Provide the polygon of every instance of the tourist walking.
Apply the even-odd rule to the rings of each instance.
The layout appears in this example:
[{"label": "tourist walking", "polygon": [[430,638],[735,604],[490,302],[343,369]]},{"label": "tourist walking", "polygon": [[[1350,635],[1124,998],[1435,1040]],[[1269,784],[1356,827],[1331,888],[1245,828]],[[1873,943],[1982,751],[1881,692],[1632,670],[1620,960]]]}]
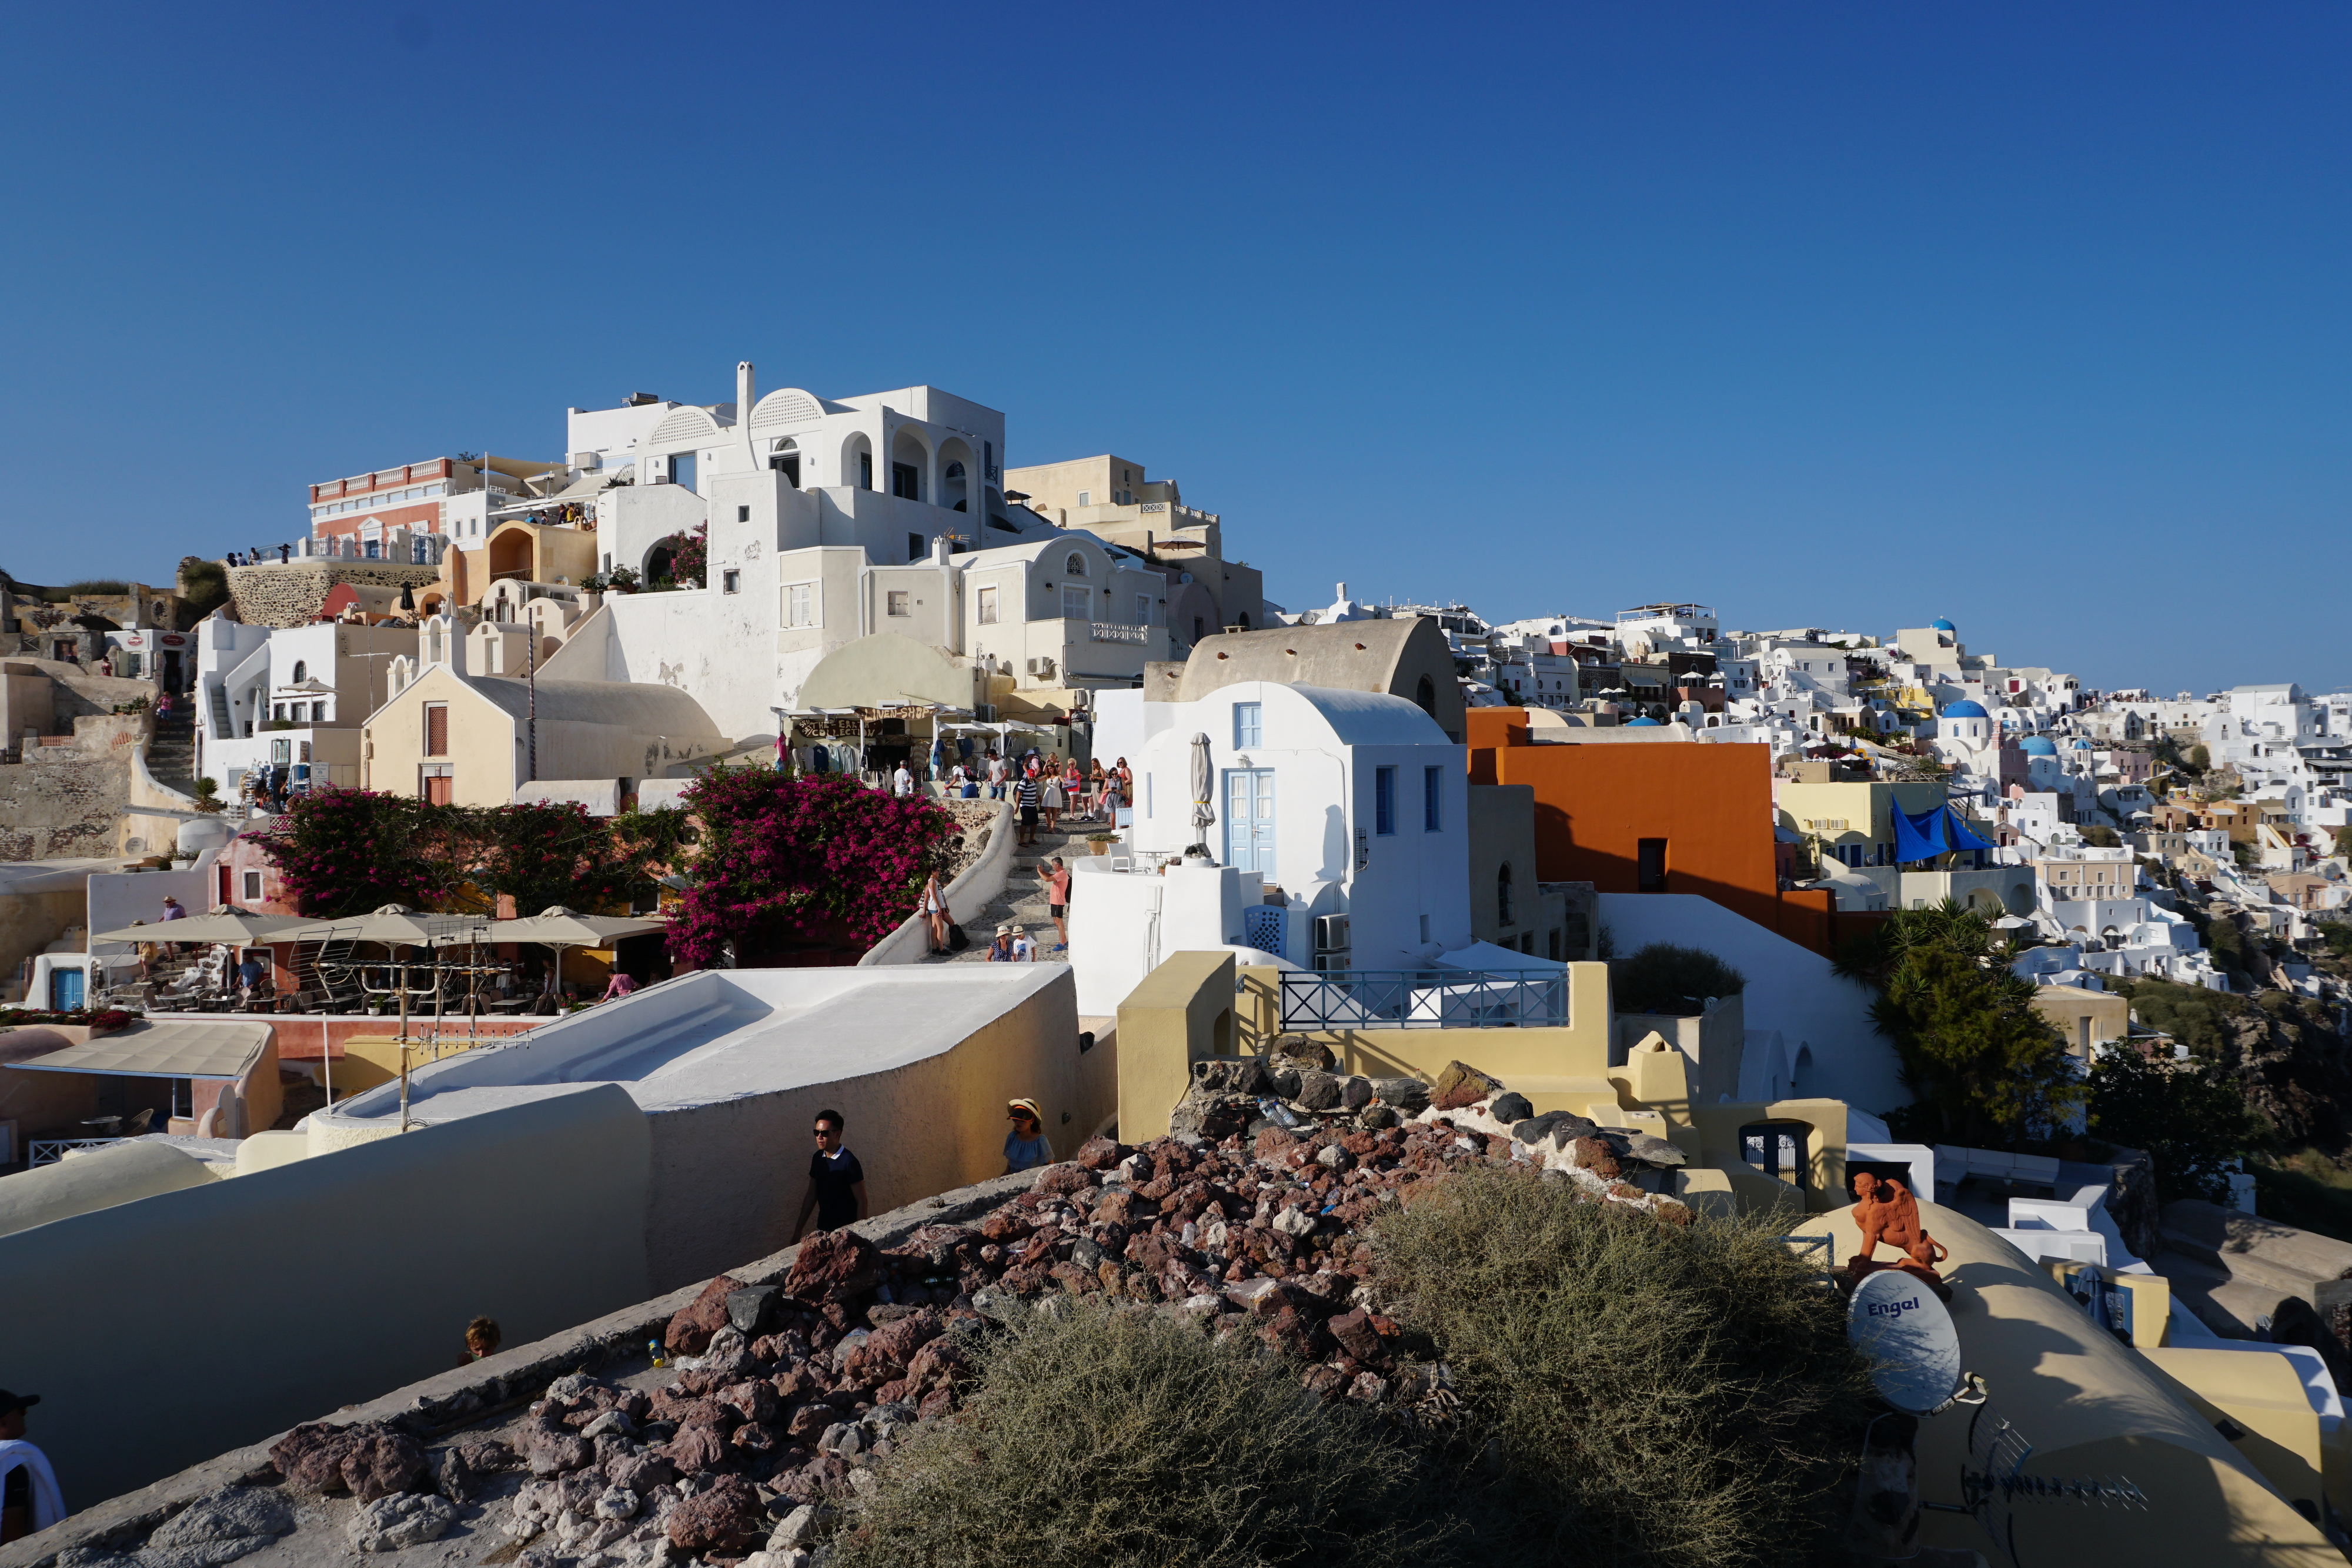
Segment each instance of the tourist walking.
[{"label": "tourist walking", "polygon": [[1037,780],[1034,776],[1024,776],[1015,787],[1015,802],[1019,811],[1020,826],[1016,844],[1021,845],[1034,845],[1036,841],[1040,806],[1040,791]]},{"label": "tourist walking", "polygon": [[987,754],[987,776],[991,800],[1005,800],[1008,769],[1004,760],[993,748]]},{"label": "tourist walking", "polygon": [[950,952],[948,907],[935,872],[928,877],[920,897],[919,912],[924,919],[929,936],[929,950],[936,955]]},{"label": "tourist walking", "polygon": [[1044,818],[1045,830],[1050,831],[1058,831],[1058,819],[1066,803],[1066,799],[1059,773],[1048,771],[1045,775],[1040,804]]},{"label": "tourist walking", "polygon": [[1013,958],[1013,946],[1014,927],[1009,924],[1003,924],[997,928],[989,948],[984,956],[985,961],[993,962],[1010,962]]},{"label": "tourist walking", "polygon": [[915,780],[906,762],[902,760],[897,766],[893,773],[891,782],[894,795],[900,800],[911,799],[915,792]]},{"label": "tourist walking", "polygon": [[1008,1119],[1013,1124],[1004,1141],[1007,1175],[1053,1164],[1053,1150],[1043,1130],[1043,1112],[1036,1100],[1020,1097],[1008,1103]]},{"label": "tourist walking", "polygon": [[793,1233],[792,1241],[798,1242],[814,1211],[821,1230],[838,1229],[866,1217],[866,1197],[862,1166],[843,1142],[846,1121],[838,1110],[826,1109],[819,1111],[813,1125],[816,1149],[810,1165],[809,1186]]},{"label": "tourist walking", "polygon": [[1050,914],[1060,940],[1054,952],[1066,951],[1069,942],[1066,915],[1071,883],[1071,873],[1060,857],[1055,857],[1040,872],[1047,884]]}]

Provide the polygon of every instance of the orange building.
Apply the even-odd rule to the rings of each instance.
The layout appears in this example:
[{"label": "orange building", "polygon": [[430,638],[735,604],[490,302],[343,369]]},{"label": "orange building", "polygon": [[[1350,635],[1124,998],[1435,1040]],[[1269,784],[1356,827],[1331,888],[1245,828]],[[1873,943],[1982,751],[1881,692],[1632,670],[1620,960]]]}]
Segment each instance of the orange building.
[{"label": "orange building", "polygon": [[1783,890],[1777,857],[1769,748],[1761,745],[1684,742],[1537,743],[1530,737],[1525,709],[1473,707],[1465,713],[1471,783],[1533,786],[1538,874],[1543,881],[1584,881],[1603,894],[1670,893],[1703,895],[1764,927],[1826,956],[1840,936],[1832,896],[1826,889]]}]

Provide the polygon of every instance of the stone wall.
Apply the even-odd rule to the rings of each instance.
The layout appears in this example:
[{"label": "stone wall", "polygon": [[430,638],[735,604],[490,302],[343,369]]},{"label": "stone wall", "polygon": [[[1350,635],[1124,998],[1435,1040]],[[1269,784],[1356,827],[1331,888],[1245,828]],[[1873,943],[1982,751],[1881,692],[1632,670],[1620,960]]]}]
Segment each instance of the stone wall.
[{"label": "stone wall", "polygon": [[228,569],[231,601],[236,619],[247,624],[278,627],[308,625],[320,612],[327,595],[336,584],[399,588],[404,585],[421,588],[439,579],[439,568],[362,560],[316,560]]},{"label": "stone wall", "polygon": [[73,744],[38,747],[26,761],[0,767],[0,860],[14,861],[111,856],[117,853],[118,828],[131,801],[132,759],[152,724],[150,716],[85,716],[75,719]]}]

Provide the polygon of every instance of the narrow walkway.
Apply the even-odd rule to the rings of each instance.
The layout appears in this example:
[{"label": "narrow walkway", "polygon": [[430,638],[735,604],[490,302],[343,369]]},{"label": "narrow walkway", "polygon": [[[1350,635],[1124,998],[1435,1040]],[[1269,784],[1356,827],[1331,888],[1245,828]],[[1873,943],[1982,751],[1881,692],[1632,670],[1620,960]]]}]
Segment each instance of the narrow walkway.
[{"label": "narrow walkway", "polygon": [[[1067,862],[1075,856],[1088,853],[1086,833],[1102,830],[1100,821],[1073,821],[1065,813],[1058,830],[1048,832],[1041,823],[1034,844],[1018,847],[1002,894],[982,910],[961,922],[971,945],[960,955],[926,955],[922,963],[982,962],[998,925],[1008,924],[1026,932],[1037,946],[1037,962],[1067,963],[1068,952],[1055,950],[1061,941],[1048,912],[1047,886],[1038,869],[1057,855]],[[1011,828],[1018,832],[1017,813]]]}]

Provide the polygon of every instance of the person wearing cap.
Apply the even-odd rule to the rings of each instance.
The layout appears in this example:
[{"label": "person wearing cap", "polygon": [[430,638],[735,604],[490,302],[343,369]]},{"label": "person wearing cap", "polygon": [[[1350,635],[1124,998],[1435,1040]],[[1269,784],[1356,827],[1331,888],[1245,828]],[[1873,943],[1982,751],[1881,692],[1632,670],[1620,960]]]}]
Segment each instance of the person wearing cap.
[{"label": "person wearing cap", "polygon": [[38,1395],[19,1395],[0,1388],[0,1545],[51,1527],[66,1517],[61,1492],[47,1458],[25,1438],[27,1408],[39,1403]]},{"label": "person wearing cap", "polygon": [[1007,1175],[1054,1163],[1054,1154],[1043,1129],[1043,1112],[1036,1100],[1018,1097],[1008,1103],[1008,1118],[1013,1125],[1004,1142]]}]

